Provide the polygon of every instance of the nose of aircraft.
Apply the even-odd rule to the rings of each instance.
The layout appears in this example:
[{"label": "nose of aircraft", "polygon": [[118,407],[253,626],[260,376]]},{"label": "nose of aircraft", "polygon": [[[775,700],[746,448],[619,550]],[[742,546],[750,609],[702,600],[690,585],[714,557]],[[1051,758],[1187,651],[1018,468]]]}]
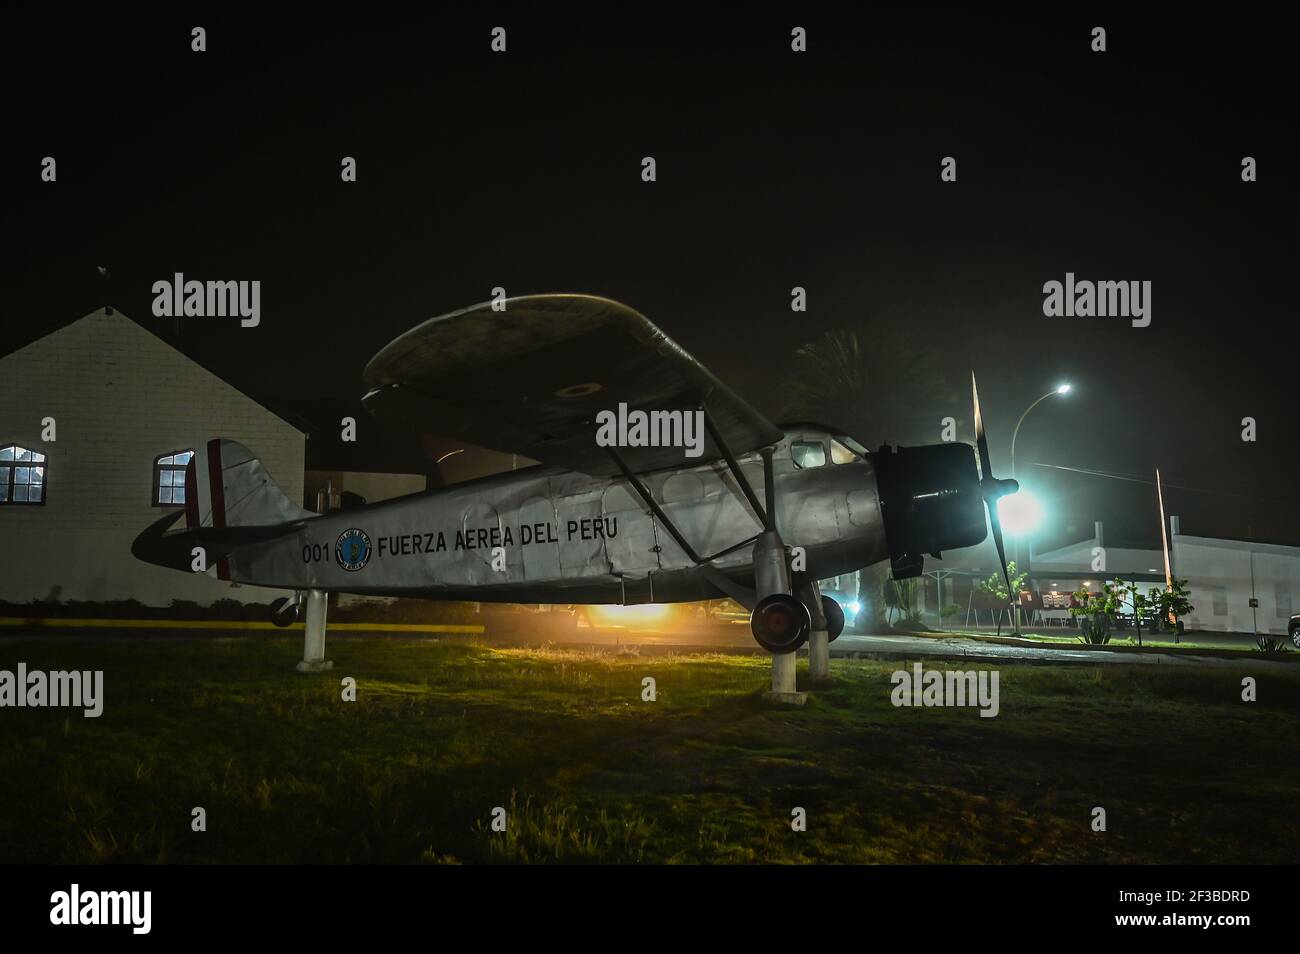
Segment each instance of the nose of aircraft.
[{"label": "nose of aircraft", "polygon": [[972,546],[983,541],[991,528],[1002,569],[1010,590],[1002,531],[996,501],[1020,489],[1017,480],[994,477],[975,381],[972,373],[972,392],[976,442],[975,455],[967,444],[957,442],[892,450],[886,446],[873,455],[882,514],[896,578],[919,575],[924,555],[940,556],[944,550]]},{"label": "nose of aircraft", "polygon": [[978,544],[987,534],[984,516],[984,490],[977,472],[975,458],[969,445],[955,442],[917,447],[884,448],[874,454],[881,507],[890,553],[897,567],[907,563],[919,566],[919,561],[926,553],[938,557],[943,551]]}]

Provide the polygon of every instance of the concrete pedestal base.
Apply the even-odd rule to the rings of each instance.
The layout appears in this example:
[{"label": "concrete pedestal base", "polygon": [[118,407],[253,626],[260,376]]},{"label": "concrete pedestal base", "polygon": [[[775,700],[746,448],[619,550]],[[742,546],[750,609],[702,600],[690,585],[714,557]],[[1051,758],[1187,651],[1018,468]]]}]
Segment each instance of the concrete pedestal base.
[{"label": "concrete pedestal base", "polygon": [[792,652],[772,656],[772,675],[771,688],[765,697],[770,701],[783,704],[804,705],[807,694],[796,691],[796,653]]},{"label": "concrete pedestal base", "polygon": [[296,671],[302,673],[313,673],[327,671],[333,669],[333,660],[321,660],[308,661],[306,660],[301,661],[296,664]]},{"label": "concrete pedestal base", "polygon": [[788,692],[783,692],[769,691],[763,696],[767,701],[774,704],[802,706],[806,704],[807,698],[807,693],[798,691]]}]

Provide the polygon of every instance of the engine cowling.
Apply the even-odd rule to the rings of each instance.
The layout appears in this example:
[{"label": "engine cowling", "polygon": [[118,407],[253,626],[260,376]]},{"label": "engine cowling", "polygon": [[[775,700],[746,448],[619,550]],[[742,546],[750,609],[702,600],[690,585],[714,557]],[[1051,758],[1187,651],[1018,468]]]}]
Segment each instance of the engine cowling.
[{"label": "engine cowling", "polygon": [[872,455],[885,531],[894,579],[904,579],[921,575],[925,554],[939,558],[944,550],[973,546],[983,541],[987,534],[984,503],[974,450],[967,443],[953,443],[893,448],[886,445]]}]

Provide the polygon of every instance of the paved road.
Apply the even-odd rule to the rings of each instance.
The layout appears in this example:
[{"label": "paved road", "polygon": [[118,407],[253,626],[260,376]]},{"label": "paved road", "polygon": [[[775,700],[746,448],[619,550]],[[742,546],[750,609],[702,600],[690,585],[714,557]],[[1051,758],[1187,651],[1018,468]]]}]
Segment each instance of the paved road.
[{"label": "paved road", "polygon": [[[897,635],[857,635],[844,633],[831,645],[832,657],[905,658],[925,657],[1003,660],[1033,663],[1108,665],[1118,664],[1143,665],[1239,666],[1243,662],[1268,666],[1292,666],[1300,669],[1296,659],[1270,660],[1258,654],[1242,653],[1238,658],[1195,654],[1191,651],[1165,652],[1089,649],[1068,642],[1055,645],[1017,645],[960,637],[932,637]],[[760,652],[746,626],[683,628],[658,632],[631,632],[612,629],[594,630],[583,627],[554,642],[567,645],[618,647],[633,647],[642,652],[691,651]],[[1217,646],[1242,649],[1253,645],[1253,638],[1215,633]],[[521,635],[518,641],[528,643],[532,640]],[[1194,634],[1197,642],[1202,643],[1202,634]]]},{"label": "paved road", "polygon": [[[1252,650],[1259,636],[1245,633],[1237,633],[1198,631],[1182,635],[1183,643],[1194,643],[1198,646],[1244,650]],[[1037,629],[1033,631],[1045,636],[1053,636],[1068,641],[1075,639],[1075,631],[1066,627]],[[1268,634],[1268,638],[1278,639],[1289,644],[1288,637],[1281,634]],[[1133,634],[1129,631],[1122,631],[1117,634],[1119,638],[1127,639]],[[1151,642],[1151,635],[1144,630],[1143,635],[1144,642]],[[1161,643],[1168,641],[1169,636],[1163,634],[1159,639]],[[1003,636],[1011,635],[1004,629]],[[959,631],[953,635],[962,635]],[[980,631],[987,635],[993,634]]]},{"label": "paved road", "polygon": [[1094,665],[1239,665],[1243,662],[1257,663],[1269,666],[1295,666],[1295,662],[1273,660],[1242,654],[1241,659],[1194,655],[1187,651],[1176,653],[1150,652],[1131,652],[1120,650],[1069,648],[1068,645],[1035,647],[1003,644],[963,638],[936,638],[901,636],[859,636],[844,634],[832,644],[832,656],[852,656],[855,652],[888,657],[927,656],[947,658],[1001,659],[1047,663],[1080,663]]}]

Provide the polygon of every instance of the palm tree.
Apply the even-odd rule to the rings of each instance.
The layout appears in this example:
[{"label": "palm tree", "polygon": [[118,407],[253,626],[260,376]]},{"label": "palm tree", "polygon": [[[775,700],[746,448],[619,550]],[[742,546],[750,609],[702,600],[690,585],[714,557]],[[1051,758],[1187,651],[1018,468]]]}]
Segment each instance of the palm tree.
[{"label": "palm tree", "polygon": [[[829,331],[795,351],[784,387],[784,419],[820,422],[841,428],[870,449],[884,443],[903,444],[933,443],[940,439],[942,418],[950,416],[960,420],[955,393],[945,380],[934,353],[917,345],[914,332],[888,326],[878,329],[843,326]],[[890,568],[884,562],[859,571],[859,599],[874,626],[885,627],[883,587]]]}]

